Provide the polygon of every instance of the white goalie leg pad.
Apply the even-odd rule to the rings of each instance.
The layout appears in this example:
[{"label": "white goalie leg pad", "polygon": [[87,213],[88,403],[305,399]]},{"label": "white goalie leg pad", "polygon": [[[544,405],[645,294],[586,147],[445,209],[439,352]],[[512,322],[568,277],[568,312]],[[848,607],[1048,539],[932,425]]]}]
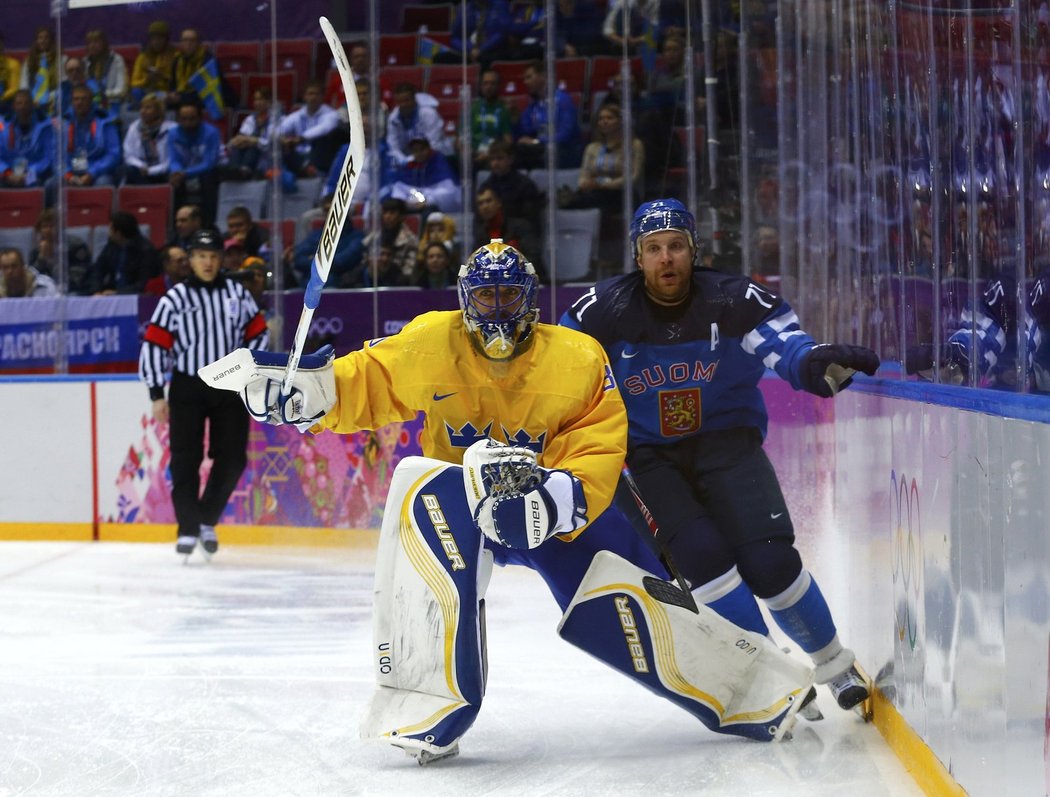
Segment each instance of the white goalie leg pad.
[{"label": "white goalie leg pad", "polygon": [[650,574],[609,551],[597,553],[557,629],[563,638],[697,716],[710,730],[766,741],[782,739],[795,723],[797,711],[813,682],[813,668],[786,655],[765,636],[743,630],[701,604],[698,612],[652,597],[642,580]]},{"label": "white goalie leg pad", "polygon": [[465,499],[460,467],[436,460],[411,456],[400,463],[392,476],[378,548],[374,595],[374,648],[377,688],[361,724],[361,738],[387,741],[411,752],[440,755],[449,751],[474,721],[484,694],[483,612],[479,611],[479,586],[484,588],[491,573],[491,557],[482,557],[482,537],[473,522]]}]

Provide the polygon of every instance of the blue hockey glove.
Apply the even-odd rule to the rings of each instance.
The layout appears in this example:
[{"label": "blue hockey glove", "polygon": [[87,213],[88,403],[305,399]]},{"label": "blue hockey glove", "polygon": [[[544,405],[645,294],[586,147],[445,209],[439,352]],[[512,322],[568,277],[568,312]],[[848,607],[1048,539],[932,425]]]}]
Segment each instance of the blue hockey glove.
[{"label": "blue hockey glove", "polygon": [[876,353],[865,347],[846,344],[818,344],[808,351],[802,360],[799,374],[801,385],[806,391],[822,397],[830,397],[849,386],[856,371],[860,371],[870,376],[875,374],[879,367],[880,361]]},{"label": "blue hockey glove", "polygon": [[464,455],[463,474],[467,500],[475,522],[480,530],[488,538],[509,548],[528,549],[537,547],[554,534],[574,531],[587,523],[586,504],[580,481],[565,470],[550,470],[537,465],[535,452],[527,448],[508,446],[492,440],[482,440],[472,445]]},{"label": "blue hockey glove", "polygon": [[312,355],[302,355],[288,396],[282,395],[281,388],[289,357],[288,353],[251,352],[254,363],[254,372],[242,392],[242,399],[250,415],[257,420],[274,425],[293,424],[302,431],[310,428],[334,406],[336,399],[336,390],[333,366],[334,348],[327,344]]}]

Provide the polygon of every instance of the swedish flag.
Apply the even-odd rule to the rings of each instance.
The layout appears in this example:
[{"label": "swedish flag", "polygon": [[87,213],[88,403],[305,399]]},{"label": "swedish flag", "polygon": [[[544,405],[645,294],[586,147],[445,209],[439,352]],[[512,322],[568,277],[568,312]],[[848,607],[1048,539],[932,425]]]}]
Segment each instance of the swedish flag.
[{"label": "swedish flag", "polygon": [[197,93],[201,100],[205,112],[211,119],[216,120],[221,118],[225,111],[218,65],[214,58],[210,58],[189,78],[188,83]]},{"label": "swedish flag", "polygon": [[639,47],[639,55],[641,59],[644,71],[648,74],[655,70],[657,52],[656,33],[654,26],[650,20],[646,18],[643,24],[643,37]]},{"label": "swedish flag", "polygon": [[418,44],[417,63],[424,65],[432,65],[436,56],[442,53],[454,51],[452,49],[428,37],[420,36]]}]

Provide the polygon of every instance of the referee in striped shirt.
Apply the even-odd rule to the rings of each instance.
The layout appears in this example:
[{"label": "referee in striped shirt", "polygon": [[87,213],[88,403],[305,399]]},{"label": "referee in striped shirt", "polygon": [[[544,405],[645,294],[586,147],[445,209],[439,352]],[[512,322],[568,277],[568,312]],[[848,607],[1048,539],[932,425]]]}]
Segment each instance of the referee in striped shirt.
[{"label": "referee in striped shirt", "polygon": [[[223,245],[217,233],[207,229],[196,232],[189,242],[191,277],[168,290],[161,298],[145,332],[140,353],[139,372],[149,389],[153,416],[158,423],[170,423],[172,497],[178,528],[177,553],[189,556],[199,541],[208,556],[219,549],[215,527],[246,465],[249,418],[238,394],[209,388],[196,374],[198,369],[243,346],[263,350],[268,342],[267,324],[256,302],[244,286],[220,273]],[[214,462],[202,496],[200,490],[199,470],[204,454],[203,442],[206,418],[209,422],[209,455]],[[167,372],[172,372],[168,398],[163,397]]]}]

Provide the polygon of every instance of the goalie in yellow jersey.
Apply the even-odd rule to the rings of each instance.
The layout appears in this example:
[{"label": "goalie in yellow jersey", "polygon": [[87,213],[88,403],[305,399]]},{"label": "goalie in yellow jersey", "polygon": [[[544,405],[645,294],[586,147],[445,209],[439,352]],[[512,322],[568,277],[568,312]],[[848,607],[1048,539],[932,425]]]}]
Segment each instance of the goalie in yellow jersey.
[{"label": "goalie in yellow jersey", "polygon": [[288,397],[280,392],[288,355],[243,351],[201,370],[203,379],[216,387],[239,390],[252,417],[265,422],[294,424],[304,431],[350,433],[425,414],[421,457],[408,457],[397,466],[389,491],[377,555],[374,618],[377,689],[362,724],[362,736],[389,741],[424,763],[453,755],[480,708],[485,689],[484,593],[493,564],[521,564],[538,571],[565,613],[559,631],[564,638],[690,711],[715,731],[768,740],[784,736],[811,681],[811,670],[790,660],[763,637],[741,630],[702,606],[699,614],[685,593],[667,583],[655,590],[645,581],[662,568],[641,537],[611,511],[592,524],[611,504],[625,456],[627,417],[606,356],[595,339],[564,327],[538,323],[538,279],[533,265],[515,248],[495,239],[472,254],[458,272],[461,311],[425,312],[396,335],[367,342],[363,348],[334,360],[330,349],[302,357]]}]

